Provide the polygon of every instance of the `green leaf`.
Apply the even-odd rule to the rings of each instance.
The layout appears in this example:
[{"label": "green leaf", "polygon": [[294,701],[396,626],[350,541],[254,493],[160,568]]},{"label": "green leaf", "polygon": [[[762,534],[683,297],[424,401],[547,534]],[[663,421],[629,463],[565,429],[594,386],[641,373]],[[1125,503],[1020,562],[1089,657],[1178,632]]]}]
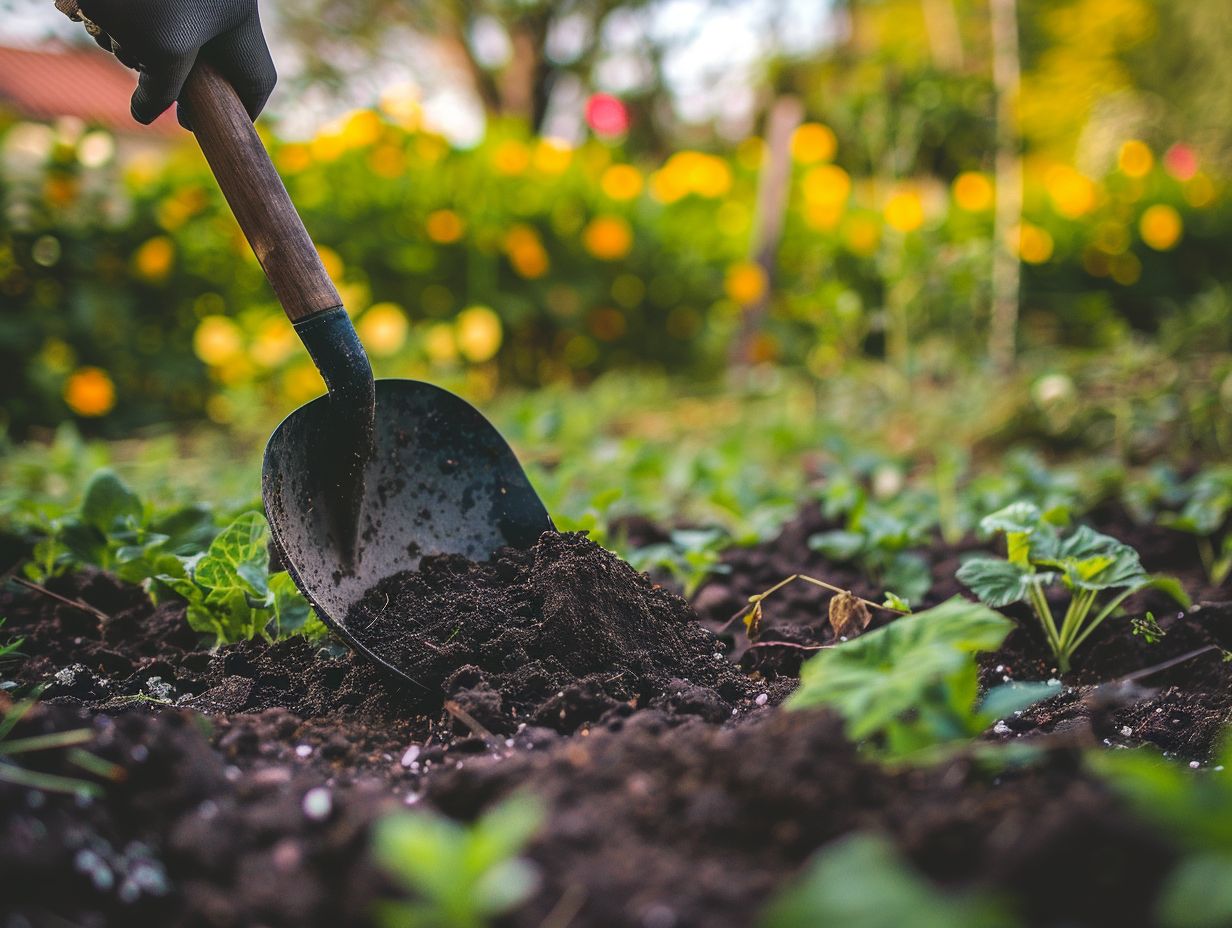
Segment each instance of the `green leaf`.
[{"label": "green leaf", "polygon": [[916,928],[1004,928],[1014,923],[991,902],[978,896],[946,894],[913,872],[884,837],[857,833],[823,849],[807,866],[803,875],[787,887],[771,903],[760,921],[762,928]]},{"label": "green leaf", "polygon": [[1047,585],[1057,578],[1053,573],[1035,574],[1020,566],[998,558],[976,557],[963,562],[956,573],[956,578],[970,589],[983,603],[995,609],[1026,600],[1032,581]]},{"label": "green leaf", "polygon": [[[806,661],[801,669],[800,685],[786,703],[789,710],[822,705],[836,709],[845,719],[852,739],[863,739],[880,731],[904,713],[917,711],[929,690],[972,664],[974,653],[997,649],[1012,627],[1012,622],[982,605],[956,597],[936,607],[898,620],[884,627],[824,651]],[[965,707],[968,718],[974,714],[974,706]]]},{"label": "green leaf", "polygon": [[1157,906],[1160,923],[1166,928],[1225,928],[1232,923],[1232,851],[1199,854],[1186,858],[1170,873],[1163,886]]},{"label": "green leaf", "polygon": [[259,512],[250,512],[242,515],[224,529],[211,544],[193,572],[193,578],[196,583],[214,590],[242,590],[262,599],[268,595],[268,550],[266,542],[267,523]]},{"label": "green leaf", "polygon": [[911,612],[910,605],[908,600],[893,592],[887,591],[884,594],[884,600],[882,605],[890,609],[899,610],[903,612]]},{"label": "green leaf", "polygon": [[129,519],[138,523],[142,520],[143,508],[138,496],[111,470],[105,469],[96,472],[87,484],[80,511],[83,521],[105,535],[111,533],[118,523],[122,524]]},{"label": "green leaf", "polygon": [[841,530],[836,530],[812,535],[808,540],[808,544],[811,549],[820,553],[828,559],[838,562],[848,562],[858,556],[865,546],[865,538],[863,534],[856,532]]},{"label": "green leaf", "polygon": [[302,631],[314,616],[311,606],[296,587],[289,574],[284,570],[269,577],[269,587],[272,597],[273,623],[273,637],[280,638]]},{"label": "green leaf", "polygon": [[1014,682],[995,687],[988,692],[980,706],[980,712],[989,724],[1009,716],[1056,694],[1061,691],[1061,684],[1035,683],[1024,683]]},{"label": "green leaf", "polygon": [[927,595],[933,584],[933,579],[930,567],[926,559],[920,555],[912,552],[898,552],[889,559],[880,574],[882,582],[887,586],[901,591],[904,597],[910,601],[920,601]]},{"label": "green leaf", "polygon": [[1042,528],[1044,524],[1039,507],[1031,503],[1021,501],[1010,504],[999,510],[984,517],[980,522],[980,530],[987,535],[994,535],[1000,533],[1010,534],[1015,533],[1030,535]]}]

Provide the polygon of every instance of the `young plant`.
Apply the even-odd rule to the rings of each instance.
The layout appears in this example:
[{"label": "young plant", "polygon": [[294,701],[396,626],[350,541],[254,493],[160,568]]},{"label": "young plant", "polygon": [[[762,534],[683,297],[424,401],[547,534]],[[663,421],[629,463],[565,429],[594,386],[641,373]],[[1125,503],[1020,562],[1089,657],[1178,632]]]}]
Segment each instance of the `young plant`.
[{"label": "young plant", "polygon": [[409,901],[381,902],[377,911],[378,921],[387,928],[481,928],[526,901],[538,885],[538,873],[531,863],[519,855],[542,825],[543,813],[538,802],[524,796],[507,799],[467,826],[428,812],[395,812],[376,823],[373,839],[376,859],[413,898]]},{"label": "young plant", "polygon": [[1200,556],[1209,581],[1214,585],[1222,585],[1232,571],[1232,532],[1224,531],[1232,510],[1232,467],[1212,467],[1200,473],[1182,487],[1180,492],[1185,501],[1178,513],[1162,513],[1159,518],[1159,523],[1196,536]]},{"label": "young plant", "polygon": [[691,598],[703,581],[713,573],[722,573],[730,571],[730,567],[721,563],[721,552],[732,543],[727,532],[720,529],[703,530],[675,530],[670,535],[670,541],[647,546],[630,552],[628,560],[639,572],[661,567],[666,570],[681,584],[685,598]]},{"label": "young plant", "polygon": [[[1130,595],[1148,587],[1160,588],[1187,608],[1189,600],[1174,579],[1147,575],[1135,550],[1119,541],[1083,525],[1064,537],[1033,504],[1018,502],[982,519],[981,528],[985,533],[1006,535],[1007,558],[975,557],[962,564],[956,576],[987,605],[997,609],[1018,602],[1028,603],[1038,620],[1061,671],[1069,671],[1074,653],[1107,618],[1113,614]],[[1059,583],[1068,591],[1070,598],[1060,623],[1056,621],[1044,590]]]},{"label": "young plant", "polygon": [[243,514],[219,533],[203,554],[174,560],[169,573],[158,574],[157,580],[188,602],[187,616],[190,626],[198,631],[214,634],[219,645],[262,636],[270,640],[299,632],[314,638],[325,632],[324,628],[285,572],[270,575],[266,520],[259,512]]},{"label": "young plant", "polygon": [[855,834],[823,849],[807,865],[804,873],[773,899],[760,921],[761,928],[816,928],[820,926],[841,926],[845,928],[895,928],[908,925],[914,928],[1008,928],[1016,923],[993,901],[975,894],[944,893],[919,876],[884,838],[870,834]]},{"label": "young plant", "polygon": [[1156,907],[1157,923],[1167,928],[1212,928],[1232,924],[1232,737],[1227,737],[1212,768],[1198,771],[1144,750],[1093,753],[1087,761],[1116,789],[1125,796],[1138,813],[1165,830],[1184,851],[1179,863],[1167,876]]},{"label": "young plant", "polygon": [[955,597],[937,607],[899,619],[886,626],[816,654],[802,665],[799,686],[785,704],[791,710],[817,706],[829,706],[845,718],[847,735],[854,741],[868,741],[874,751],[889,760],[927,760],[937,758],[941,749],[969,741],[1000,719],[1056,692],[1056,687],[1038,684],[1012,684],[998,687],[979,699],[976,653],[998,649],[1012,627],[1012,622],[983,605]]}]

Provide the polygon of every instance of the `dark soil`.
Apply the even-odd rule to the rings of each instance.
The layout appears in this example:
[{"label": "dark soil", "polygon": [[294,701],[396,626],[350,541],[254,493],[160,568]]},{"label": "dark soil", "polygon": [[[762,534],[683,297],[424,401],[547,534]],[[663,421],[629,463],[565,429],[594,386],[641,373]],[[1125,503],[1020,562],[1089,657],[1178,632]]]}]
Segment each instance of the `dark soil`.
[{"label": "dark soil", "polygon": [[[1202,762],[1230,712],[1228,667],[1214,649],[1232,644],[1232,607],[1211,605],[1187,614],[1155,611],[1167,635],[1149,646],[1119,621],[1091,640],[1085,665],[1059,697],[998,727],[995,738],[1032,737],[1046,749],[1038,765],[997,776],[960,758],[926,770],[892,772],[866,762],[827,712],[787,713],[775,706],[792,687],[802,651],[773,641],[813,645],[828,637],[822,591],[801,587],[766,603],[766,630],[755,649],[723,625],[749,595],[800,569],[864,593],[876,592],[846,568],[820,562],[803,542],[817,521],[805,515],[774,544],[728,555],[734,570],[710,583],[696,599],[701,625],[684,602],[579,536],[546,536],[536,548],[477,566],[442,558],[373,592],[349,622],[414,677],[408,684],[334,645],[254,642],[215,650],[187,627],[180,604],[152,606],[144,593],[97,572],[58,578],[52,592],[87,604],[106,618],[11,583],[0,592],[5,631],[26,636],[25,659],[0,675],[48,688],[15,737],[84,726],[96,732],[88,750],[117,766],[101,800],[88,803],[0,783],[0,925],[366,925],[375,899],[395,892],[368,855],[369,825],[388,810],[417,804],[468,820],[500,796],[527,789],[544,799],[549,819],[528,853],[541,869],[543,885],[511,925],[745,926],[816,848],[855,829],[887,833],[921,870],[943,884],[992,887],[1034,925],[1143,925],[1174,851],[1083,770],[1078,755],[1087,745],[1152,743]],[[1045,678],[1052,674],[1031,624],[1025,623],[985,665],[985,680]],[[47,772],[82,776],[61,751],[36,758]],[[1125,677],[1203,648],[1201,654],[1132,681]],[[930,552],[939,574],[963,549]]]}]

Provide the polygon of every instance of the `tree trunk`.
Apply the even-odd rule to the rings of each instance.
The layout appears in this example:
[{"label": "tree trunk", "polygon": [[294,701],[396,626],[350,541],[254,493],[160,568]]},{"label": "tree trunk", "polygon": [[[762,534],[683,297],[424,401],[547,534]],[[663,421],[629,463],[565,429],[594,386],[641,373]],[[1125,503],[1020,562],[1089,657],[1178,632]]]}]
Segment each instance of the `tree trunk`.
[{"label": "tree trunk", "polygon": [[993,240],[992,297],[988,349],[990,359],[996,369],[1004,374],[1014,366],[1019,311],[1021,270],[1016,235],[1022,216],[1022,172],[1021,143],[1017,123],[1016,108],[1020,79],[1020,68],[1016,0],[990,0],[990,18],[993,52],[993,77],[997,103],[995,180],[996,194]]}]

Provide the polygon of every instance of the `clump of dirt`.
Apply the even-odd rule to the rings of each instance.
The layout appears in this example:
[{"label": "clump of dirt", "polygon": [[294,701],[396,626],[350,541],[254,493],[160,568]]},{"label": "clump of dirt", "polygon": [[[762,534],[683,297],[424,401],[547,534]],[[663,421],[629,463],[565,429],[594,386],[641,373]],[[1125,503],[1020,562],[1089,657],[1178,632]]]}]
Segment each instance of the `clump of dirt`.
[{"label": "clump of dirt", "polygon": [[502,549],[492,560],[478,565],[456,556],[425,557],[418,569],[389,577],[368,592],[346,617],[346,627],[357,640],[430,692],[441,692],[483,727],[505,734],[524,721],[566,732],[622,706],[666,706],[716,722],[730,717],[736,704],[755,696],[758,688],[724,658],[723,647],[714,634],[698,626],[689,605],[580,533],[548,533],[530,550]]}]

